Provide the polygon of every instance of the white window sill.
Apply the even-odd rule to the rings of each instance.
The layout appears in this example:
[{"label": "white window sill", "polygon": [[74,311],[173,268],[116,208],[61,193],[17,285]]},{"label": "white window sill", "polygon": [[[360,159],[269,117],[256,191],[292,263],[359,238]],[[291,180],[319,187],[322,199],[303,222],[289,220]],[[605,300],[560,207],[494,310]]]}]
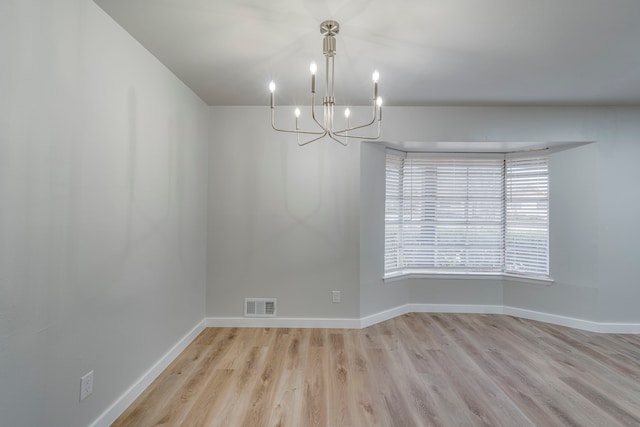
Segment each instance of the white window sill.
[{"label": "white window sill", "polygon": [[493,272],[487,273],[476,272],[472,273],[456,272],[408,272],[396,273],[383,277],[383,283],[390,283],[405,279],[428,279],[451,280],[507,280],[511,281],[549,286],[555,281],[551,278],[530,276],[525,276],[508,273],[497,273]]},{"label": "white window sill", "polygon": [[545,277],[525,276],[507,273],[503,273],[502,276],[504,280],[508,280],[510,281],[526,283],[543,285],[548,286],[554,283],[554,279],[549,277]]}]

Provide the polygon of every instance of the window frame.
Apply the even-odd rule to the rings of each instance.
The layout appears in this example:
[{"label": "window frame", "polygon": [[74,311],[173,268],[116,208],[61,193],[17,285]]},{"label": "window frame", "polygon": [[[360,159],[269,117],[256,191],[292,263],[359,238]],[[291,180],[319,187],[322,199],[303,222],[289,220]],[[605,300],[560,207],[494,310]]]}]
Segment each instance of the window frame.
[{"label": "window frame", "polygon": [[[549,150],[521,153],[416,153],[387,149],[385,156],[385,176],[384,255],[383,278],[384,282],[410,278],[471,279],[504,279],[532,283],[551,284],[554,280],[550,277],[549,264]],[[403,258],[405,251],[402,243],[407,237],[403,216],[406,215],[401,206],[395,222],[389,221],[389,216],[394,214],[393,209],[389,209],[390,204],[395,204],[395,210],[406,197],[407,179],[404,175],[404,167],[416,159],[429,159],[426,163],[427,167],[432,164],[444,167],[457,162],[462,164],[462,168],[467,167],[464,160],[497,159],[502,167],[501,190],[501,203],[502,215],[501,219],[502,233],[500,242],[502,251],[501,264],[493,270],[477,270],[467,264],[451,269],[437,267],[435,261],[430,265],[418,266],[420,265],[407,266]],[[544,165],[546,172],[543,176],[546,183],[545,193],[546,213],[545,246],[546,254],[546,274],[537,274],[507,269],[507,210],[507,167],[509,162],[517,162],[532,158],[545,159],[538,163]],[[492,209],[496,209],[495,197],[489,196],[492,200],[489,204]],[[390,168],[393,173],[396,182],[390,183]],[[437,176],[428,185],[437,187]],[[389,224],[395,228],[395,235],[389,232]],[[459,182],[467,181],[467,187],[471,179],[467,177]],[[395,245],[395,250],[388,250],[391,244]],[[431,204],[443,204],[437,199]],[[469,240],[468,230],[463,240]],[[436,246],[435,237],[430,246]],[[388,197],[391,191],[395,197]],[[479,219],[471,217],[470,222]],[[437,196],[437,192],[428,196]],[[438,164],[443,158],[445,162]],[[464,185],[457,182],[454,185]]]}]

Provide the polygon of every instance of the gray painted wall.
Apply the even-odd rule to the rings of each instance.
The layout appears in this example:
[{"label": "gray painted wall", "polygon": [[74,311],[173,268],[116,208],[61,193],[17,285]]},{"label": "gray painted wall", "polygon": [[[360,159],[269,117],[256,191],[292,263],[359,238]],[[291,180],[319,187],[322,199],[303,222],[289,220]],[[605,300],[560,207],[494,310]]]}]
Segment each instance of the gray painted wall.
[{"label": "gray painted wall", "polygon": [[640,158],[640,108],[631,110],[611,110],[600,120],[602,124],[593,130],[599,140],[606,142],[597,146],[597,164],[598,170],[597,195],[598,217],[598,255],[597,264],[600,313],[602,321],[613,322],[640,322],[640,309],[637,304],[640,299],[640,227],[637,222],[640,217],[640,168],[637,163]]},{"label": "gray painted wall", "polygon": [[[90,0],[61,0],[57,1],[0,1],[0,251],[0,425],[14,427],[27,426],[68,427],[89,425],[203,318],[206,272],[207,106]],[[94,369],[94,394],[79,403],[80,376]]]},{"label": "gray painted wall", "polygon": [[373,315],[405,304],[410,301],[407,282],[403,280],[389,283],[383,283],[382,279],[384,272],[384,235],[385,183],[385,147],[375,143],[366,143],[361,145],[361,189],[359,197],[361,201],[360,220],[360,309],[361,317]]},{"label": "gray painted wall", "polygon": [[505,282],[505,305],[595,321],[601,321],[598,298],[598,290],[601,286],[598,277],[598,249],[599,245],[598,236],[599,217],[598,208],[598,186],[599,174],[597,154],[600,145],[609,143],[600,139],[596,143],[552,154],[549,161],[550,182],[550,275],[556,281],[548,287],[531,284],[512,282]]},{"label": "gray painted wall", "polygon": [[[360,147],[357,143],[344,147],[334,142],[323,140],[302,148],[297,146],[294,136],[274,132],[270,126],[270,111],[268,107],[210,107],[212,138],[209,159],[210,170],[209,207],[207,315],[211,317],[242,317],[244,297],[274,297],[278,299],[278,317],[359,318],[359,192],[359,171]],[[341,290],[343,303],[332,304],[331,290]]]},{"label": "gray painted wall", "polygon": [[[640,214],[640,201],[632,183],[640,182],[640,170],[630,163],[639,157],[640,108],[628,107],[612,108],[548,107],[386,107],[382,140],[393,141],[597,141],[596,143],[552,154],[550,163],[551,185],[551,276],[557,281],[550,286],[495,280],[456,280],[414,279],[382,283],[384,183],[384,149],[375,143],[353,144],[346,149],[334,143],[323,142],[299,149],[292,138],[270,130],[268,107],[213,107],[210,114],[215,132],[210,157],[210,198],[208,316],[233,317],[241,315],[243,297],[277,296],[282,317],[363,317],[408,303],[505,305],[588,320],[640,322],[640,314],[632,302],[640,299],[638,249],[634,243],[640,236],[633,219]],[[341,289],[346,297],[341,305],[330,305],[330,289]]]}]

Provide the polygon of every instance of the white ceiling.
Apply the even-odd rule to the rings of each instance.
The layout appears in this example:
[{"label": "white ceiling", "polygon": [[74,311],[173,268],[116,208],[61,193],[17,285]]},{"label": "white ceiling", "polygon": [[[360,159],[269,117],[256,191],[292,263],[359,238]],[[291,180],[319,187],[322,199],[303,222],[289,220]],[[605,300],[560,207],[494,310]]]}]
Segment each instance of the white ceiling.
[{"label": "white ceiling", "polygon": [[95,0],[101,7],[210,105],[265,105],[269,102],[267,83],[272,79],[278,84],[278,104],[308,104],[309,78],[308,64],[314,59],[323,71],[322,42],[318,24],[327,19],[337,20],[341,27],[337,40],[336,73],[336,102],[342,105],[364,104],[371,95],[371,71],[380,70],[380,91],[387,105],[489,105],[640,104],[640,0],[235,0]]}]

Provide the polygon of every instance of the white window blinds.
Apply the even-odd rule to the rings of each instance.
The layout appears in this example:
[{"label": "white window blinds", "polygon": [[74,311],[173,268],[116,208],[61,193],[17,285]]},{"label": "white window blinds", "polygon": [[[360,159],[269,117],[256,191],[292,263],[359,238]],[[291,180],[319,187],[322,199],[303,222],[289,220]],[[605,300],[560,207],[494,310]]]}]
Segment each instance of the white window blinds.
[{"label": "white window blinds", "polygon": [[385,277],[410,273],[503,273],[543,276],[548,275],[548,175],[545,157],[524,159],[510,158],[505,160],[504,156],[418,154],[403,156],[390,151],[387,155],[386,170],[385,241]]},{"label": "white window blinds", "polygon": [[402,222],[403,186],[403,164],[404,158],[396,155],[387,154],[386,163],[385,217],[385,272],[397,272],[402,264],[401,252]]},{"label": "white window blinds", "polygon": [[548,246],[549,222],[549,186],[547,157],[534,157],[530,158],[506,158],[506,218],[505,253],[505,271],[509,273],[542,276],[546,277],[549,273]]}]

